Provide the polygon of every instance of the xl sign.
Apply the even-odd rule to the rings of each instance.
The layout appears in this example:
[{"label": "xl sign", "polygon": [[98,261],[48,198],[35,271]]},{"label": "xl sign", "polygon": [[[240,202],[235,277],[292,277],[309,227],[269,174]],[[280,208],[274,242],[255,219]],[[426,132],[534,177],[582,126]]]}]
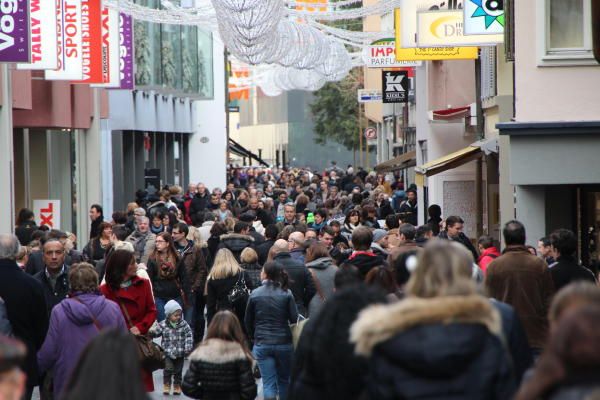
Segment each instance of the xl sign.
[{"label": "xl sign", "polygon": [[30,62],[29,11],[29,2],[26,0],[0,0],[0,62]]},{"label": "xl sign", "polygon": [[60,207],[60,200],[34,200],[34,205],[33,210],[36,220],[37,226],[45,225],[52,229],[60,229],[61,212]]}]

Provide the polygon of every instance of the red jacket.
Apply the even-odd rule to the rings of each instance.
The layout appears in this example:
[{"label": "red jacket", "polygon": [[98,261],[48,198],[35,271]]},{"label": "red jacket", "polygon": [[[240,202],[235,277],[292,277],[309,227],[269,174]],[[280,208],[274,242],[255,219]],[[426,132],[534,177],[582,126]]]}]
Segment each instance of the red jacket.
[{"label": "red jacket", "polygon": [[478,264],[481,269],[484,273],[485,274],[488,266],[492,261],[500,256],[500,252],[498,250],[495,246],[492,246],[492,247],[485,249],[481,254],[478,260]]},{"label": "red jacket", "polygon": [[[132,284],[127,288],[121,288],[116,291],[106,284],[101,285],[100,290],[106,298],[117,303],[122,311],[121,304],[126,308],[133,325],[137,327],[144,336],[153,324],[156,319],[157,312],[150,284],[148,280],[135,276],[132,280]],[[147,391],[152,392],[154,389],[152,374],[142,369],[143,380]],[[122,316],[128,321],[125,315]],[[131,328],[127,322],[128,328]]]}]

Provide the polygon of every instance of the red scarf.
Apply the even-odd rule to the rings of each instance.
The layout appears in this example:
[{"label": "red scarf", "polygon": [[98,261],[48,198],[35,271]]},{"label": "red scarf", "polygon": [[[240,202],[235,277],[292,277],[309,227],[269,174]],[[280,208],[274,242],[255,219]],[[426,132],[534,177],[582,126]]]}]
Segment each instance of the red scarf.
[{"label": "red scarf", "polygon": [[373,252],[369,250],[370,251],[354,251],[349,258],[350,260],[354,259],[357,255],[365,255],[373,257],[376,257],[376,254]]}]

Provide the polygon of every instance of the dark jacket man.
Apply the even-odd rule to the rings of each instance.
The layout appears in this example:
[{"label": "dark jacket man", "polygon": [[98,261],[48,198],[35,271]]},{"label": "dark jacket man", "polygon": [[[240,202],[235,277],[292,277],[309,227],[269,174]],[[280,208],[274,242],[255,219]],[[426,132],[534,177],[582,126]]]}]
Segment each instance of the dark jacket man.
[{"label": "dark jacket man", "polygon": [[573,256],[561,256],[556,259],[555,264],[549,269],[554,283],[555,290],[558,291],[565,286],[572,282],[582,280],[588,281],[595,284],[596,280],[593,273],[588,269],[580,265]]},{"label": "dark jacket man", "polygon": [[238,262],[241,262],[240,259],[241,252],[247,247],[250,247],[254,248],[254,240],[251,235],[235,233],[225,234],[220,237],[220,243],[218,249],[226,248],[230,250]]},{"label": "dark jacket man", "polygon": [[280,264],[286,271],[289,277],[289,287],[293,295],[300,314],[306,317],[309,304],[312,298],[316,294],[316,289],[312,277],[310,273],[304,264],[292,258],[289,252],[280,252],[274,256],[274,261]]},{"label": "dark jacket man", "polygon": [[210,196],[207,190],[203,194],[197,193],[191,201],[190,208],[189,212],[190,216],[195,214],[198,212],[205,211],[208,205],[210,200]]},{"label": "dark jacket man", "polygon": [[477,251],[472,243],[468,237],[462,232],[458,236],[454,237],[450,237],[446,231],[441,231],[438,237],[443,239],[452,240],[457,242],[463,245],[472,253],[474,261],[475,262],[478,260],[479,256]]},{"label": "dark jacket man", "polygon": [[274,245],[275,241],[274,239],[269,239],[257,245],[255,249],[257,253],[258,257],[258,262],[260,265],[264,265],[268,257],[269,250],[270,250],[273,245]]},{"label": "dark jacket man", "polygon": [[[44,264],[43,255],[42,251],[35,251],[30,254],[25,269],[26,272],[31,275],[35,275],[44,269],[45,265]],[[65,255],[65,259],[64,261],[65,265],[70,266],[73,264],[83,262],[84,258],[82,253],[73,249]]]},{"label": "dark jacket man", "polygon": [[67,298],[70,290],[68,276],[69,267],[64,264],[61,272],[55,277],[53,277],[44,269],[33,276],[42,286],[44,295],[46,300],[47,312],[49,316],[53,307],[59,303],[64,299]]}]

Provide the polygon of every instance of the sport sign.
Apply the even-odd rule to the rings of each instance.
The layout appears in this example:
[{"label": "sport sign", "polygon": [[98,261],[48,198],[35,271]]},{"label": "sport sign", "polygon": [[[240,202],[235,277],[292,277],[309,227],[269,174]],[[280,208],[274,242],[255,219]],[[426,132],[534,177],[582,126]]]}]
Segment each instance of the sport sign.
[{"label": "sport sign", "polygon": [[49,80],[79,80],[83,79],[82,31],[81,30],[81,6],[82,4],[80,0],[56,0],[55,4],[57,31],[57,48],[58,64],[56,70],[47,70],[44,77]]},{"label": "sport sign", "polygon": [[10,63],[17,62],[30,62],[30,31],[29,2],[26,0],[0,0],[0,62]]}]

